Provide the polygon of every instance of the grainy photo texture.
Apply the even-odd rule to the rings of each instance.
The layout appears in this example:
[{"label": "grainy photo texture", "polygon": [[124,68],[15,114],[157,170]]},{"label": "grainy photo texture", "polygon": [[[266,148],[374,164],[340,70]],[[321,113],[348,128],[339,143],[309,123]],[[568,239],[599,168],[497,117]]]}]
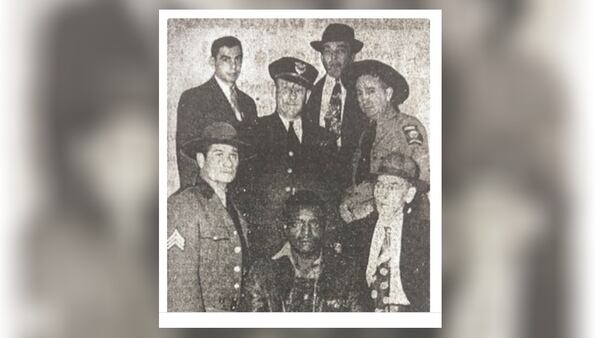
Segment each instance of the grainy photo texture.
[{"label": "grainy photo texture", "polygon": [[167,308],[169,312],[430,312],[430,213],[429,204],[430,174],[430,23],[428,19],[170,19],[167,23],[168,200],[167,205]]}]

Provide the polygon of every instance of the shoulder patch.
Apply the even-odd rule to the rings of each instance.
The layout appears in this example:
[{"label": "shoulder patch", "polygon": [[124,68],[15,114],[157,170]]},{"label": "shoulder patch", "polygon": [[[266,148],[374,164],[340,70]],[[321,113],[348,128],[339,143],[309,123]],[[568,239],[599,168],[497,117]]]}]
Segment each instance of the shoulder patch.
[{"label": "shoulder patch", "polygon": [[423,137],[421,133],[419,131],[416,125],[407,125],[403,127],[403,130],[406,138],[409,145],[411,144],[415,144],[422,145],[423,143]]},{"label": "shoulder patch", "polygon": [[185,240],[180,234],[177,229],[175,230],[168,239],[167,242],[167,250],[171,249],[174,246],[178,247],[180,250],[184,250],[185,244]]}]

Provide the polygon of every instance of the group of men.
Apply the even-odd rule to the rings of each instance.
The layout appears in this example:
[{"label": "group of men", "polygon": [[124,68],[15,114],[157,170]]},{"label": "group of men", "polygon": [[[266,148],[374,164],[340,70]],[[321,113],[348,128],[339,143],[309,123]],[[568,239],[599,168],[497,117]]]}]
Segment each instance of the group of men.
[{"label": "group of men", "polygon": [[210,48],[214,75],[209,81],[182,94],[178,105],[176,144],[180,189],[168,199],[168,310],[189,312],[208,311],[275,311],[298,312],[341,311],[429,311],[429,165],[427,136],[424,127],[414,116],[401,112],[401,106],[410,94],[406,79],[392,67],[376,60],[353,61],[364,46],[349,25],[335,23],[327,26],[320,39],[310,44],[320,55],[327,74],[317,82],[318,70],[308,62],[292,57],[283,57],[271,63],[267,69],[276,86],[276,112],[259,118],[254,100],[236,86],[243,60],[242,44],[237,38],[229,36],[216,39]]}]

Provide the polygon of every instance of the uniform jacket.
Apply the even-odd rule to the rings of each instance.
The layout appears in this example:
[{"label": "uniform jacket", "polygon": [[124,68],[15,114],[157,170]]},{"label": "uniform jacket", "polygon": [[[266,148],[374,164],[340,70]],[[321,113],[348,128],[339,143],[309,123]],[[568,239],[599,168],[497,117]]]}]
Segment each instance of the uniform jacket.
[{"label": "uniform jacket", "polygon": [[[416,204],[405,210],[402,237],[400,264],[402,286],[410,303],[409,312],[428,312],[430,301],[430,245],[429,238],[430,234],[429,227],[428,204]],[[371,241],[378,218],[377,212],[373,212],[364,218],[353,222],[341,229],[338,237],[342,253],[351,257],[358,266],[360,282],[363,288],[362,295],[367,294],[366,271],[369,255]],[[365,304],[370,304],[369,300],[364,300]]]},{"label": "uniform jacket", "polygon": [[[256,122],[257,116],[256,104],[250,96],[238,89],[239,104],[245,118],[241,123],[237,120],[233,109],[227,98],[219,86],[214,76],[210,80],[199,86],[187,90],[180,96],[177,112],[176,143],[178,167],[180,183],[180,190],[193,185],[198,175],[198,168],[196,162],[182,154],[181,148],[186,142],[199,136],[204,128],[212,122],[227,122],[235,127],[242,141],[251,137],[252,129]],[[244,163],[240,163],[240,173],[246,172]]]},{"label": "uniform jacket", "polygon": [[[366,118],[359,108],[358,102],[355,91],[346,89],[346,96],[343,108],[342,128],[341,130],[342,146],[336,153],[337,157],[336,161],[338,165],[336,178],[341,190],[351,185],[352,181],[352,159],[357,147],[360,136],[367,124]],[[320,115],[327,112],[321,112],[322,99],[328,100],[331,98],[323,98],[323,91],[326,77],[324,77],[315,84],[305,109],[305,118],[309,121],[319,126]]]},{"label": "uniform jacket", "polygon": [[370,160],[370,172],[376,172],[379,168],[383,159],[393,152],[399,151],[415,160],[419,166],[420,172],[420,179],[429,183],[429,154],[427,134],[422,124],[416,117],[400,112],[395,112],[395,114],[389,115],[385,114],[377,121],[375,137],[370,154],[363,153],[362,148],[363,142],[367,141],[367,130],[363,131],[357,148],[352,161],[354,184],[361,183],[358,177],[365,177],[367,173],[361,172],[359,162]]},{"label": "uniform jacket", "polygon": [[[295,276],[295,270],[289,257],[284,255],[283,257],[263,258],[256,261],[252,266],[247,278],[247,282],[244,287],[244,293],[242,307],[243,311],[256,312],[281,312],[288,308],[293,307],[288,303]],[[359,294],[359,289],[356,284],[356,277],[357,271],[355,266],[348,258],[329,250],[325,250],[322,257],[321,270],[320,276],[316,280],[316,289],[315,312],[357,312],[362,310],[361,298]]]},{"label": "uniform jacket", "polygon": [[287,131],[277,113],[259,119],[256,129],[256,137],[255,141],[256,155],[253,165],[256,176],[246,195],[240,198],[244,201],[244,212],[248,214],[249,220],[257,231],[254,238],[259,242],[255,243],[258,249],[265,249],[264,254],[271,255],[283,245],[277,221],[281,205],[296,191],[301,189],[322,190],[330,183],[333,170],[331,161],[336,149],[333,139],[325,129],[305,121],[302,124],[303,131],[302,142],[298,151],[291,151],[287,146]]},{"label": "uniform jacket", "polygon": [[236,230],[234,222],[218,197],[205,181],[199,179],[197,184],[176,193],[168,198],[168,239],[176,238],[178,234],[184,241],[183,246],[173,245],[168,248],[168,311],[194,312],[207,311],[231,311],[236,309],[239,301],[243,275],[246,269],[243,265],[243,255],[248,254],[242,250],[243,246],[242,239],[248,235],[247,225],[238,213],[243,235]]}]

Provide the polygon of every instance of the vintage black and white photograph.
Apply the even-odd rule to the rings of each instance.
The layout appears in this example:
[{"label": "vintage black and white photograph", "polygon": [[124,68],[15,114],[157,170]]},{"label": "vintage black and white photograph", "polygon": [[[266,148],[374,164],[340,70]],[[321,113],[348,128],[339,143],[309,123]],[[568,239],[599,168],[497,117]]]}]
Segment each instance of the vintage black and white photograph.
[{"label": "vintage black and white photograph", "polygon": [[[358,313],[348,317],[337,317],[336,327],[374,326],[391,327],[441,327],[441,199],[440,20],[438,11],[390,11],[379,17],[379,11],[197,11],[161,11],[161,148],[160,305],[161,327],[229,327],[228,321],[211,322],[201,314],[210,312],[229,316],[242,313]],[[247,325],[284,325],[245,315]],[[311,327],[311,322],[289,322],[292,327]],[[368,314],[368,319],[361,320],[358,314]],[[326,327],[327,315],[323,314],[321,320]],[[398,316],[376,314],[384,311]],[[184,312],[186,317],[173,317]]]}]

